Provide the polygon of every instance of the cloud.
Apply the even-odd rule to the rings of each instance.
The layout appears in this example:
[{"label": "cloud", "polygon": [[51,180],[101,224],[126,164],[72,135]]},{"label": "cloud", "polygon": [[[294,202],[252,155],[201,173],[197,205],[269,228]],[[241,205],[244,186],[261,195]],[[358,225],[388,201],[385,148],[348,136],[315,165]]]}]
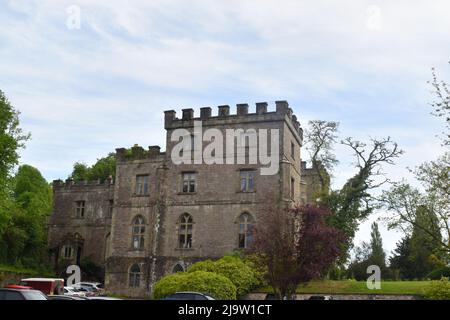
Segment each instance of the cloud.
[{"label": "cloud", "polygon": [[[397,179],[407,175],[406,166],[413,166],[437,156],[442,151],[435,137],[442,129],[441,123],[429,115],[431,67],[436,67],[445,74],[450,51],[448,10],[450,5],[444,0],[429,2],[405,0],[348,1],[248,0],[213,1],[209,0],[138,0],[131,2],[120,0],[62,0],[9,0],[0,2],[0,87],[22,113],[22,126],[34,134],[22,156],[22,162],[36,165],[48,180],[67,176],[74,161],[92,162],[114,149],[139,143],[143,145],[164,144],[163,110],[239,103],[287,99],[305,127],[309,118],[341,121],[341,135],[363,139],[391,135],[407,153],[398,161],[398,166],[385,169]],[[337,171],[335,184],[340,186],[353,171],[349,151],[339,148],[341,164]],[[66,23],[69,16],[67,8],[72,5],[80,7],[80,29],[68,29]]]}]

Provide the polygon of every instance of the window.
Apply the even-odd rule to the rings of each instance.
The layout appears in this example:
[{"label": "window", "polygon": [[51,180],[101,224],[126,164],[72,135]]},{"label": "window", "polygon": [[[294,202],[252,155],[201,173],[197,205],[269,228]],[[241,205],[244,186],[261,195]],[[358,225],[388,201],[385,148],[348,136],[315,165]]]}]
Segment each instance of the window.
[{"label": "window", "polygon": [[76,204],[76,217],[79,219],[81,219],[85,217],[85,201],[77,201]]},{"label": "window", "polygon": [[249,213],[243,213],[239,218],[238,223],[239,221],[239,245],[238,243],[239,248],[244,248],[242,249],[248,248],[251,243],[253,237],[252,236],[252,232],[254,221],[252,217]]},{"label": "window", "polygon": [[178,264],[175,265],[173,269],[173,273],[184,272],[184,270],[183,266],[178,263]]},{"label": "window", "polygon": [[246,170],[248,171],[241,171],[240,174],[240,191],[243,192],[254,192],[254,181],[255,173],[254,171],[250,171]]},{"label": "window", "polygon": [[195,193],[196,191],[196,173],[183,173],[182,176],[183,181],[182,182],[182,192],[185,193]]},{"label": "window", "polygon": [[135,194],[138,195],[148,195],[149,193],[149,176],[147,175],[139,175],[137,176],[136,177],[136,187]]},{"label": "window", "polygon": [[192,247],[192,239],[193,221],[192,217],[189,214],[185,213],[180,217],[179,224],[178,236],[179,240],[178,243],[178,247],[182,249],[188,249]]},{"label": "window", "polygon": [[63,246],[62,249],[62,254],[65,259],[71,259],[73,256],[73,248],[70,246]]},{"label": "window", "polygon": [[291,189],[290,187],[291,193],[291,199],[294,199],[295,195],[295,179],[293,178],[291,178]]},{"label": "window", "polygon": [[143,217],[142,216],[138,216],[133,220],[132,229],[132,245],[133,249],[138,250],[143,250],[144,248],[145,222]]},{"label": "window", "polygon": [[141,277],[141,269],[139,265],[140,264],[135,264],[131,266],[129,273],[129,287],[134,288],[138,288],[140,287]]},{"label": "window", "polygon": [[108,209],[108,216],[109,218],[112,217],[114,205],[114,200],[109,200]]},{"label": "window", "polygon": [[295,145],[292,141],[291,143],[291,156],[294,160],[295,158]]}]

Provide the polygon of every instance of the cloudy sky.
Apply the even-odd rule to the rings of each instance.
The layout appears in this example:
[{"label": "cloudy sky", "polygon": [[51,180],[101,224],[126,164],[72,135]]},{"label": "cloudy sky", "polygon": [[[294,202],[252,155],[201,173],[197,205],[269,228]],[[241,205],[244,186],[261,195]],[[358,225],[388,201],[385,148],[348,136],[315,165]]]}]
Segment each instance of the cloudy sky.
[{"label": "cloudy sky", "polygon": [[[288,100],[304,127],[309,119],[339,120],[341,137],[350,136],[363,140],[373,137],[392,136],[406,152],[396,166],[385,169],[394,179],[410,178],[406,169],[435,158],[443,151],[436,136],[443,128],[442,123],[430,116],[431,89],[427,82],[431,77],[431,67],[435,67],[444,79],[450,79],[450,68],[447,63],[450,59],[450,5],[447,0],[423,1],[404,0],[368,1],[231,0],[223,1],[201,0],[68,1],[60,0],[0,0],[0,89],[4,91],[14,106],[22,112],[21,119],[23,128],[33,134],[20,161],[38,167],[48,180],[67,177],[75,160],[90,163],[118,147],[128,147],[136,143],[144,146],[160,144],[164,149],[163,110],[209,106],[266,101],[272,105],[277,100]],[[354,173],[350,151],[338,146],[337,152],[341,162],[335,173],[334,186],[338,187]],[[382,227],[386,250],[393,249],[399,235]],[[361,227],[356,241],[369,240],[370,220]]]}]

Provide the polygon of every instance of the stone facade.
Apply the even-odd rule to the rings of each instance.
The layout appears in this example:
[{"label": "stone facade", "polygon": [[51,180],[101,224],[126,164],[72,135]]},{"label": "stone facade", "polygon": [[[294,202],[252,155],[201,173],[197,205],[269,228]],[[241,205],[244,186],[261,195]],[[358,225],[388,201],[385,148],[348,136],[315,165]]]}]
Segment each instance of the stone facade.
[{"label": "stone facade", "polygon": [[[313,171],[302,165],[301,156],[303,132],[297,119],[286,101],[277,101],[275,111],[269,112],[267,103],[257,103],[256,113],[250,113],[248,104],[237,105],[237,114],[230,114],[230,106],[219,106],[218,116],[212,116],[211,108],[201,108],[199,117],[194,117],[194,109],[184,109],[181,118],[177,118],[175,111],[165,111],[165,128],[167,132],[166,152],[161,152],[159,147],[151,146],[147,151],[138,146],[128,149],[116,149],[117,164],[115,182],[109,181],[102,185],[55,182],[55,202],[49,230],[50,247],[55,250],[55,262],[61,259],[65,244],[73,244],[75,248],[80,247],[80,257],[90,256],[97,264],[105,266],[105,286],[108,291],[135,297],[145,297],[151,295],[153,283],[165,274],[185,270],[191,263],[208,258],[218,258],[229,252],[246,246],[251,239],[251,231],[243,232],[258,220],[258,214],[269,202],[282,201],[288,204],[311,202],[314,194],[304,189],[315,183]],[[260,175],[260,164],[241,164],[175,164],[170,155],[178,143],[170,138],[176,129],[184,129],[187,135],[195,135],[194,123],[201,121],[204,130],[214,129],[226,136],[227,129],[279,130],[279,148],[270,150],[279,155],[279,171],[274,175]],[[85,215],[82,219],[77,212],[81,201],[85,201]],[[202,145],[194,145],[194,151],[203,150],[211,142],[203,142]],[[112,216],[104,215],[105,210],[113,203]]]}]

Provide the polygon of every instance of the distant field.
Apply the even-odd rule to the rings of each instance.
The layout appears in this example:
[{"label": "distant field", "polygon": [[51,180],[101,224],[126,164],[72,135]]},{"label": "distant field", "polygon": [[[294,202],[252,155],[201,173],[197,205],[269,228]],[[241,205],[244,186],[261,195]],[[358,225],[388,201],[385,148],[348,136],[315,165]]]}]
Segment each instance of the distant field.
[{"label": "distant field", "polygon": [[[301,286],[297,289],[297,293],[311,293],[344,294],[401,294],[424,295],[426,288],[430,285],[431,281],[383,281],[381,284],[381,290],[369,290],[367,287],[366,282],[362,282],[347,280],[342,281],[318,281],[312,282],[306,286]],[[272,291],[268,288],[265,288],[265,292]]]}]

